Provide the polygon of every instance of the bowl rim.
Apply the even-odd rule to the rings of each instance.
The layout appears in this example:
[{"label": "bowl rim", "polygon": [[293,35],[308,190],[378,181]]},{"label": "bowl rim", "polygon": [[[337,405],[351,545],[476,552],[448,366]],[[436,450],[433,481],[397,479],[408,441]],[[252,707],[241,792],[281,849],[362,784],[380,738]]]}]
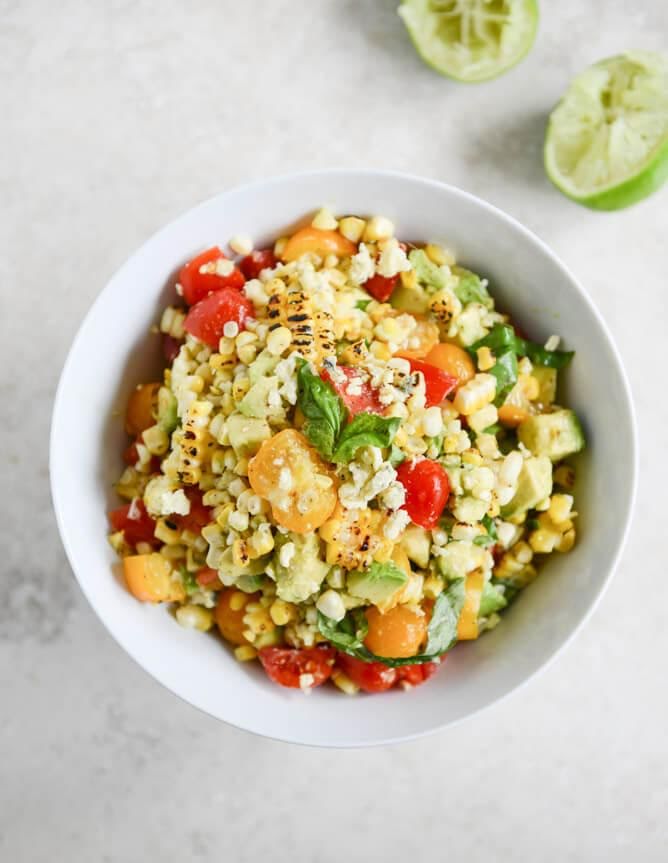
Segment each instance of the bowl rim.
[{"label": "bowl rim", "polygon": [[[333,168],[291,172],[233,185],[181,212],[145,239],[108,279],[80,321],[62,367],[53,403],[49,439],[49,479],[51,498],[59,534],[71,571],[86,599],[104,628],[124,652],[148,675],[171,693],[192,707],[231,727],[272,740],[316,748],[350,749],[390,745],[412,741],[458,725],[504,701],[546,670],[572,642],[592,616],[607,591],[618,566],[629,536],[637,497],[639,461],[637,421],[631,388],[620,353],[604,318],[579,281],[546,242],[514,217],[487,201],[456,186],[416,174],[394,170]],[[266,733],[226,719],[191,701],[147,668],[125,643],[117,627],[109,623],[93,592],[77,574],[75,548],[68,529],[55,480],[55,465],[58,460],[57,428],[66,386],[78,344],[97,306],[142,253],[145,247],[169,231],[185,216],[211,205],[214,201],[232,194],[257,192],[273,185],[283,185],[310,178],[335,181],[343,176],[398,180],[424,186],[466,200],[512,228],[540,250],[571,284],[594,318],[614,360],[622,385],[631,445],[630,482],[623,515],[623,527],[616,539],[616,548],[607,572],[596,593],[566,638],[547,658],[527,675],[500,695],[460,717],[435,723],[432,727],[399,736],[348,743],[316,743],[285,734]]]}]

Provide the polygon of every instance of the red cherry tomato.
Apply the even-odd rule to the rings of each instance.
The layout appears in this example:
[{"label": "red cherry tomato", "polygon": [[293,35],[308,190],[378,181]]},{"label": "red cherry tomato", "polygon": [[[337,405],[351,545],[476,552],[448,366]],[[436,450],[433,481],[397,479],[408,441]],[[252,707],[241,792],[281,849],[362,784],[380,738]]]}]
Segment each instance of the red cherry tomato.
[{"label": "red cherry tomato", "polygon": [[345,674],[365,692],[374,693],[386,691],[394,685],[398,678],[397,669],[378,662],[366,662],[343,653],[338,653],[337,664]]},{"label": "red cherry tomato", "polygon": [[[122,455],[124,462],[132,467],[136,466],[139,459],[139,455],[137,447],[137,443],[141,443],[141,437],[139,437],[129,445],[124,451]],[[149,473],[155,473],[159,472],[161,463],[161,458],[157,456],[152,456],[149,465]]]},{"label": "red cherry tomato", "polygon": [[386,277],[376,274],[366,281],[362,286],[373,298],[380,302],[386,302],[390,297],[400,278],[398,274],[391,277]]},{"label": "red cherry tomato", "polygon": [[170,366],[172,364],[179,352],[183,342],[182,340],[178,340],[167,334],[163,334],[162,339],[162,348],[165,359]]},{"label": "red cherry tomato", "polygon": [[273,268],[277,265],[277,260],[272,249],[264,249],[262,250],[254,250],[240,261],[239,267],[244,276],[249,280],[259,277],[261,271],[268,268]]},{"label": "red cherry tomato", "polygon": [[384,408],[379,399],[377,390],[372,387],[369,381],[364,379],[358,370],[352,367],[338,366],[338,370],[345,375],[345,382],[335,381],[326,369],[321,372],[321,377],[333,387],[353,417],[358,413],[365,412],[380,414],[384,413]]},{"label": "red cherry tomato", "polygon": [[148,514],[142,501],[137,499],[131,503],[111,511],[108,515],[113,532],[122,531],[127,543],[134,546],[140,542],[148,543],[153,546],[157,546],[160,542],[154,537],[155,520]]},{"label": "red cherry tomato", "polygon": [[412,372],[421,372],[425,378],[426,402],[426,407],[436,406],[442,404],[448,394],[455,389],[458,383],[458,379],[429,363],[418,359],[408,358]]},{"label": "red cherry tomato", "polygon": [[185,493],[190,502],[190,512],[186,515],[181,515],[175,514],[168,516],[169,520],[176,524],[179,530],[187,530],[198,535],[204,526],[206,526],[212,519],[211,513],[213,508],[203,505],[202,500],[202,492],[196,488],[186,488]]},{"label": "red cherry tomato", "polygon": [[398,676],[399,681],[404,680],[413,687],[421,684],[431,677],[439,668],[441,664],[434,662],[426,662],[421,664],[407,665],[397,668]]},{"label": "red cherry tomato", "polygon": [[191,308],[185,320],[184,329],[196,338],[212,347],[217,348],[225,324],[232,321],[238,324],[240,330],[244,328],[245,320],[254,314],[253,304],[241,292],[228,288],[224,288],[203,299]]},{"label": "red cherry tomato", "polygon": [[178,280],[182,287],[184,300],[191,306],[203,299],[211,293],[226,288],[240,290],[245,282],[244,276],[235,266],[228,275],[223,275],[213,272],[200,272],[201,268],[220,260],[228,260],[219,247],[215,246],[198,255],[186,264],[180,271]]},{"label": "red cherry tomato", "polygon": [[450,486],[447,474],[444,468],[438,462],[428,459],[419,461],[403,462],[397,470],[397,478],[404,486],[406,490],[406,499],[404,507],[414,523],[426,529],[432,529],[436,526],[449,498]]},{"label": "red cherry tomato", "polygon": [[335,648],[319,647],[298,649],[292,648],[264,647],[259,652],[259,658],[268,676],[275,682],[285,687],[300,688],[300,679],[302,675],[310,675],[314,679],[307,686],[311,688],[322,684],[331,676],[335,655]]}]

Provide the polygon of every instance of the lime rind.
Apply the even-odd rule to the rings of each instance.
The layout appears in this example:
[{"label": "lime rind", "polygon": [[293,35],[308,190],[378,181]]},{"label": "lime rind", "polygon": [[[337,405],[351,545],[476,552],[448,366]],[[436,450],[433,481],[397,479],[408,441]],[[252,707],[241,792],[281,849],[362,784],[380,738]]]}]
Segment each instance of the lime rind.
[{"label": "lime rind", "polygon": [[476,83],[496,78],[520,62],[532,47],[538,27],[538,0],[404,0],[398,10],[418,53],[424,62],[441,74],[463,83]]},{"label": "lime rind", "polygon": [[548,178],[568,197],[592,209],[615,210],[634,204],[656,191],[668,178],[668,58],[649,52],[629,52],[596,63],[575,79],[551,115],[545,138],[544,163]]}]

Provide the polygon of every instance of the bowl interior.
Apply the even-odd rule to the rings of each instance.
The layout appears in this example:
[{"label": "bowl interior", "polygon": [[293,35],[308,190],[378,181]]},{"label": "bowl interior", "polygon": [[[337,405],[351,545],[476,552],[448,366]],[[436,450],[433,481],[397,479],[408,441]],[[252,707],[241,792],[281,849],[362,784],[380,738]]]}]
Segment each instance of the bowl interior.
[{"label": "bowl interior", "polygon": [[[52,489],[60,530],[72,567],[89,601],[117,641],[153,676],[190,703],[231,724],[272,737],[315,745],[350,746],[383,743],[416,736],[465,717],[511,691],[544,665],[576,630],[601,593],[621,549],[631,509],[635,479],[635,442],[631,404],[620,362],[603,323],[577,284],[547,248],[518,223],[476,198],[437,183],[401,175],[365,172],[325,172],[289,177],[243,187],[221,195],[188,212],[150,239],[119,271],[98,298],[77,335],[62,376],[54,412],[51,446]],[[453,249],[461,262],[487,277],[496,300],[539,342],[556,332],[577,354],[566,376],[565,400],[582,417],[590,446],[581,461],[577,493],[579,541],[572,553],[552,556],[541,575],[505,616],[501,626],[477,642],[456,647],[433,682],[410,693],[392,691],[380,697],[345,698],[325,686],[308,697],[270,684],[255,664],[240,665],[217,639],[181,629],[164,608],[141,605],[126,592],[106,540],[106,511],[115,499],[111,487],[121,470],[122,412],[129,390],[159,369],[159,339],[148,332],[171,295],[175,267],[209,244],[222,244],[239,231],[251,233],[258,245],[275,237],[280,230],[326,202],[338,213],[384,214],[393,220],[402,239],[442,241]]]}]

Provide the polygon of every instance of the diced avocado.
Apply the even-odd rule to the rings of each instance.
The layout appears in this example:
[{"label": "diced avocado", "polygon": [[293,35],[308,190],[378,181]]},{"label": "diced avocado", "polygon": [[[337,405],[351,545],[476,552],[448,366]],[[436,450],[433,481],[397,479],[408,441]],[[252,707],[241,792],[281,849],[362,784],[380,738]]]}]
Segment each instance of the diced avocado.
[{"label": "diced avocado", "polygon": [[[331,568],[321,558],[319,537],[315,533],[305,534],[288,533],[277,542],[274,558],[274,566],[278,597],[286,601],[297,603],[302,602],[317,592]],[[280,554],[289,542],[294,548],[292,555]],[[290,562],[286,565],[280,562],[282,557]]]},{"label": "diced avocado", "polygon": [[398,590],[402,588],[408,579],[408,575],[393,562],[379,563],[374,561],[368,569],[363,571],[355,571],[348,574],[347,583],[347,591],[353,596],[366,600],[371,603],[378,606],[386,604]]},{"label": "diced avocado", "polygon": [[219,575],[223,584],[227,585],[236,584],[237,580],[244,579],[246,585],[248,577],[259,576],[265,572],[269,558],[267,555],[249,561],[247,565],[242,567],[235,564],[233,558],[233,551],[231,547],[225,550],[220,559],[218,569]]},{"label": "diced avocado", "polygon": [[268,415],[269,411],[267,402],[269,394],[278,384],[276,377],[263,377],[253,385],[251,387],[237,407],[245,416],[260,418],[264,418]]},{"label": "diced avocado", "polygon": [[271,353],[265,348],[257,357],[253,363],[249,367],[249,377],[251,385],[256,384],[261,379],[270,375],[274,370],[280,359],[280,357]]},{"label": "diced avocado", "polygon": [[391,305],[397,310],[414,314],[424,314],[428,312],[429,308],[429,302],[427,294],[421,287],[417,286],[411,289],[398,285],[393,292],[390,301]]},{"label": "diced avocado", "polygon": [[518,439],[535,455],[546,456],[553,461],[558,461],[583,449],[585,444],[584,434],[576,414],[572,410],[562,409],[548,414],[543,414],[531,417],[520,424],[517,431]]},{"label": "diced avocado", "polygon": [[539,395],[536,401],[545,405],[550,405],[555,401],[557,384],[557,369],[541,366],[534,366],[532,374],[538,381],[540,390]]},{"label": "diced avocado", "polygon": [[266,420],[235,413],[230,416],[227,421],[227,429],[230,443],[239,457],[248,457],[256,453],[263,441],[269,439],[272,434],[270,426]]},{"label": "diced avocado", "polygon": [[483,588],[480,604],[479,613],[479,617],[486,617],[502,609],[507,605],[507,601],[501,590],[490,582],[486,582]]},{"label": "diced avocado", "polygon": [[167,387],[162,386],[159,390],[158,395],[158,424],[165,433],[170,434],[175,429],[178,424],[177,403],[176,397],[173,394]]},{"label": "diced avocado", "polygon": [[415,525],[410,525],[405,531],[400,541],[401,546],[406,553],[409,559],[422,569],[426,569],[429,563],[431,542],[429,533],[425,529]]},{"label": "diced avocado", "polygon": [[550,496],[552,489],[552,462],[545,456],[526,458],[518,478],[517,489],[514,496],[508,504],[501,509],[501,517],[506,518],[526,511]]}]

